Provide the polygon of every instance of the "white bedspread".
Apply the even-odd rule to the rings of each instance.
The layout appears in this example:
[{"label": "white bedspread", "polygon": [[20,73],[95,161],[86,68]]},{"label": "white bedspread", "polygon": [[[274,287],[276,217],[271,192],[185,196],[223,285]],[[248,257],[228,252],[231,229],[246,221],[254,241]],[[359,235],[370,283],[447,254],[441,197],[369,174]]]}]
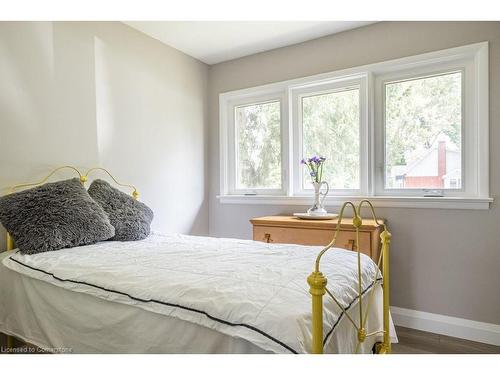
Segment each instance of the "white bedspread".
[{"label": "white bedspread", "polygon": [[[2,260],[5,266],[22,274],[51,283],[66,289],[129,305],[204,326],[230,336],[243,338],[265,350],[279,353],[310,352],[311,341],[310,324],[311,306],[306,279],[313,268],[315,258],[320,248],[291,245],[266,244],[252,241],[178,235],[153,234],[146,240],[135,242],[108,242],[33,255],[14,254]],[[323,257],[321,270],[328,278],[328,287],[344,307],[355,306],[357,302],[357,255],[352,251],[333,249]],[[324,336],[333,337],[331,333],[341,317],[341,311],[330,298],[326,298]],[[376,266],[369,257],[362,256],[362,289],[368,291],[375,276]]]}]

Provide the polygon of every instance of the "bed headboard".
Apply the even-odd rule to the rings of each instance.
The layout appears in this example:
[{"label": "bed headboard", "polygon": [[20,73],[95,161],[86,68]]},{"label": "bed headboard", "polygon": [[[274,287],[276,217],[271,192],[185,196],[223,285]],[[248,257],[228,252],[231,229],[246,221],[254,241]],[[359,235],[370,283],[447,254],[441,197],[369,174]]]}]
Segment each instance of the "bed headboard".
[{"label": "bed headboard", "polygon": [[[108,175],[115,184],[122,187],[130,188],[132,191],[131,195],[135,199],[139,199],[139,193],[134,185],[121,183],[106,169],[101,167],[94,167],[89,169],[84,173],[80,172],[80,170],[74,166],[64,165],[54,169],[42,179],[36,182],[23,183],[15,185],[11,187],[7,188],[8,192],[7,195],[23,189],[35,187],[41,185],[45,183],[57,172],[64,169],[68,169],[75,173],[80,180],[83,185],[88,181],[89,175],[95,172],[103,172]],[[11,250],[15,247],[13,239],[7,231],[7,250]]]}]

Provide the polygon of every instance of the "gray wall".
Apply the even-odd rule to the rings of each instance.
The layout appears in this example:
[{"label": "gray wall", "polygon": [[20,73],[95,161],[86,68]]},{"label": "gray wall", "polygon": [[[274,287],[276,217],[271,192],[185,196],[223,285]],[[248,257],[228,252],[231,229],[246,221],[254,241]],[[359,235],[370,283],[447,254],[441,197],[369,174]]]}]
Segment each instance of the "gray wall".
[{"label": "gray wall", "polygon": [[[135,184],[141,193],[141,199],[155,210],[154,228],[169,232],[208,234],[207,171],[207,94],[208,66],[119,22],[0,22],[0,188],[17,183],[39,179],[55,166],[71,164],[84,168],[100,165],[107,168],[121,181]],[[180,177],[190,180],[189,184],[183,183]],[[5,241],[0,241],[0,249],[5,248]]]},{"label": "gray wall", "polygon": [[[218,105],[218,93],[244,88],[397,58],[483,41],[490,41],[490,195],[497,199],[500,192],[500,171],[496,162],[500,157],[500,22],[384,22],[311,41],[215,65],[209,68],[209,156],[210,174],[209,212],[210,234],[216,236],[251,238],[250,218],[263,215],[298,212],[306,207],[268,206],[220,204],[216,197],[219,192]],[[500,208],[497,201],[488,210],[397,209],[393,208],[378,209],[378,215],[388,219],[393,235],[391,265],[392,305],[417,310],[500,324]]]}]

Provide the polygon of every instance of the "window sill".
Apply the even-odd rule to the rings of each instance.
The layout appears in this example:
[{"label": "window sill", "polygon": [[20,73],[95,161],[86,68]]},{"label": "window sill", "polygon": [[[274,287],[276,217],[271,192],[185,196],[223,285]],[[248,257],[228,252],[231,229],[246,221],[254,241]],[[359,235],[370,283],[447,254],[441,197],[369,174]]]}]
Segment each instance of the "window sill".
[{"label": "window sill", "polygon": [[[427,209],[431,208],[446,209],[475,209],[484,210],[489,208],[494,199],[492,198],[480,198],[472,197],[468,198],[456,197],[429,197],[391,196],[370,196],[366,197],[354,196],[331,196],[326,198],[325,205],[331,207],[340,207],[344,202],[349,200],[355,202],[363,199],[367,199],[376,207],[415,208],[423,208]],[[217,197],[221,203],[226,204],[276,205],[286,205],[307,206],[311,205],[312,197],[302,196],[282,196],[260,195],[253,196],[235,195],[219,195]]]}]

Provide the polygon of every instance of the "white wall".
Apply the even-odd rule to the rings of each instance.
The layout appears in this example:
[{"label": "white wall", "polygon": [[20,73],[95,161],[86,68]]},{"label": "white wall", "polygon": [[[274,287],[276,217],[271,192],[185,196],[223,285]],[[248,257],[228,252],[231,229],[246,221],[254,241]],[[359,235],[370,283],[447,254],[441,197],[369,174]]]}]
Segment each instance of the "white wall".
[{"label": "white wall", "polygon": [[[208,206],[206,198],[206,158],[207,66],[202,63],[123,24],[116,22],[0,22],[0,188],[21,182],[39,179],[54,167],[64,164],[72,164],[82,168],[94,166],[106,167],[121,181],[137,185],[144,202],[151,206],[155,213],[154,229],[170,232],[204,234],[208,233]],[[5,248],[2,240],[0,249]]]},{"label": "white wall", "polygon": [[[251,238],[251,226],[248,220],[253,217],[284,213],[302,212],[308,207],[221,204],[216,196],[219,192],[218,97],[219,93],[250,87],[408,56],[478,42],[489,41],[490,71],[490,192],[497,201],[500,193],[500,171],[495,162],[500,158],[500,22],[382,22],[303,43],[266,52],[211,66],[209,72],[210,204],[210,235]],[[395,306],[496,324],[500,324],[500,236],[500,207],[496,201],[488,211],[462,210],[388,208],[377,210],[378,215],[387,219],[393,235],[391,245],[391,304]]]}]

